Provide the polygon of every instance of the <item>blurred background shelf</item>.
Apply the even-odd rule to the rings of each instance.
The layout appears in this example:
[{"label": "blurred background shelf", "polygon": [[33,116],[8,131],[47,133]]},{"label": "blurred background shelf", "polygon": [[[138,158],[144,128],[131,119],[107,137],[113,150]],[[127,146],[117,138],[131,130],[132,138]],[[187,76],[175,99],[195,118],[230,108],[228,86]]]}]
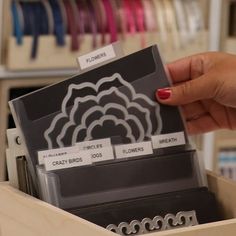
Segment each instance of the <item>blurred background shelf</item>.
[{"label": "blurred background shelf", "polygon": [[0,66],[0,80],[16,79],[35,78],[39,77],[43,78],[54,77],[69,77],[77,73],[78,73],[78,68],[70,69],[63,69],[51,70],[53,69],[47,70],[37,70],[29,71],[31,70],[14,71],[10,71],[3,67],[1,68]]},{"label": "blurred background shelf", "polygon": [[[69,69],[77,68],[76,59],[79,55],[88,53],[92,50],[91,45],[93,39],[91,35],[85,35],[79,51],[75,52],[70,52],[70,36],[66,36],[66,43],[64,47],[57,47],[55,44],[55,40],[54,36],[40,36],[40,43],[38,47],[37,59],[31,60],[29,55],[32,39],[30,36],[24,37],[24,44],[20,46],[15,43],[15,38],[10,36],[8,46],[9,47],[6,65],[7,70],[12,71],[19,71],[27,69],[28,70],[41,70],[43,71],[51,69],[56,70],[60,70],[60,68]],[[154,44],[158,44],[165,60],[169,62],[194,53],[199,53],[208,50],[208,31],[202,31],[197,34],[195,39],[190,42],[188,46],[176,48],[170,45],[163,46],[159,40],[160,36],[157,32],[149,33],[145,33],[144,37],[145,39],[145,48]],[[133,35],[129,33],[124,40],[120,39],[125,56],[142,48],[140,42],[141,35],[137,33]],[[167,38],[173,38],[173,34],[168,34]],[[101,43],[98,47],[102,47]]]}]

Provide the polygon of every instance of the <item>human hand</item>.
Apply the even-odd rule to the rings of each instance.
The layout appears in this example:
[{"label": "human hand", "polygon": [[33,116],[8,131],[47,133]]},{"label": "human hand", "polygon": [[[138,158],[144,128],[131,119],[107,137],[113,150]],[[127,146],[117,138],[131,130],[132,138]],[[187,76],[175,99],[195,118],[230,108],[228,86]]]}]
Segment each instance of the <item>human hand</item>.
[{"label": "human hand", "polygon": [[156,95],[159,102],[169,105],[181,105],[186,122],[189,134],[197,134],[225,128],[230,129],[236,129],[236,55],[217,52],[209,52],[207,53],[199,54],[182,59],[169,64],[167,66],[171,78],[173,82],[173,87],[160,89],[157,90]]}]

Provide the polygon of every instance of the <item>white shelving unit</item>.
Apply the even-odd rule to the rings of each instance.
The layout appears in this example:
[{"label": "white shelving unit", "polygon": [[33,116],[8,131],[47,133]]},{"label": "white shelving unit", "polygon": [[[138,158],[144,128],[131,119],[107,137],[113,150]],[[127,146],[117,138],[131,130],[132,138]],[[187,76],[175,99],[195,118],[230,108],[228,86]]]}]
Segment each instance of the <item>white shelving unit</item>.
[{"label": "white shelving unit", "polygon": [[3,0],[0,0],[0,65],[2,61],[2,45],[3,31],[3,13],[2,15],[3,11]]},{"label": "white shelving unit", "polygon": [[[222,0],[211,0],[210,5],[209,26],[209,51],[218,51],[220,48],[221,28],[222,5]],[[205,163],[205,167],[210,170],[213,170],[214,166],[213,167],[214,159],[214,144],[215,136],[214,132],[210,132],[208,133],[203,135],[203,156]]]},{"label": "white shelving unit", "polygon": [[79,70],[75,68],[76,69],[67,69],[49,70],[41,70],[23,71],[9,71],[5,68],[4,67],[0,67],[0,80],[13,79],[35,78],[39,78],[58,77],[68,77],[78,73]]}]

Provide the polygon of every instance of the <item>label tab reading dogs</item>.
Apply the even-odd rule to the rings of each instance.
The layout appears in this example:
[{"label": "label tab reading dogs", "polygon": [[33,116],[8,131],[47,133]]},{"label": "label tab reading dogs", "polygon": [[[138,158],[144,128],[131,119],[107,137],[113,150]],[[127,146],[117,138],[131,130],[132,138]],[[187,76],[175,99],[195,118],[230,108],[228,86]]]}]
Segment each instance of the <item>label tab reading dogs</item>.
[{"label": "label tab reading dogs", "polygon": [[148,155],[153,153],[151,142],[147,141],[149,142],[143,142],[130,144],[122,145],[115,146],[116,157],[119,158],[126,158],[136,156]]},{"label": "label tab reading dogs", "polygon": [[100,139],[96,140],[86,141],[78,143],[76,143],[76,146],[79,147],[80,151],[87,151],[90,153],[90,157],[93,163],[94,162],[98,162],[103,161],[110,160],[114,159],[113,149],[111,145],[111,139],[109,138],[103,138],[105,139]]},{"label": "label tab reading dogs", "polygon": [[110,160],[114,159],[113,149],[110,145],[110,147],[106,147],[98,149],[99,150],[87,151],[89,152],[91,157],[91,160],[94,164],[94,162],[98,162]]}]

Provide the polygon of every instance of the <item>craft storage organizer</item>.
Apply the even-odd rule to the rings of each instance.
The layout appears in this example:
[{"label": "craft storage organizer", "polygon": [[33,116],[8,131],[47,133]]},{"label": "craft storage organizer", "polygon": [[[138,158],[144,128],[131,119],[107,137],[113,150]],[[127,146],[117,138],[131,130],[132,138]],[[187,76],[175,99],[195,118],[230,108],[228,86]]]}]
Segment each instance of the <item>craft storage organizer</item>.
[{"label": "craft storage organizer", "polygon": [[[113,62],[113,66],[125,61],[125,64],[128,64],[127,60],[127,56],[126,58]],[[18,103],[19,102],[19,104],[23,104],[18,101],[16,101],[23,98],[19,98],[14,101],[11,102],[11,107],[12,109],[14,105],[15,109]],[[153,81],[155,85],[156,81],[161,82],[160,78],[157,80],[155,79],[157,75],[154,75],[152,72],[152,76],[154,76],[152,81]],[[131,59],[134,57],[138,57],[136,56],[140,54],[134,54],[128,57],[132,62],[134,61],[132,60]],[[50,89],[55,88],[56,85],[52,86],[50,86],[49,89],[52,92],[49,94],[56,94]],[[53,217],[51,217],[53,220],[49,222],[54,225],[58,225],[57,223],[53,222],[55,218]],[[216,194],[220,194],[215,190],[214,191],[214,187],[211,186],[211,190]],[[153,94],[153,87],[156,87],[157,85],[153,86],[148,86],[152,92]],[[37,135],[38,139],[34,141],[36,141],[36,143],[39,143],[39,138],[40,136],[38,132]],[[209,203],[208,206],[208,212],[209,210],[209,209],[213,209],[212,210],[211,212],[215,212],[214,211],[214,209],[218,209],[217,208],[213,208],[209,208]],[[159,70],[158,70],[161,75],[161,71],[164,71],[163,67],[162,70],[158,66]],[[150,51],[150,48],[147,49],[142,51],[142,52],[141,55],[143,55],[142,53],[144,53],[143,51],[147,52],[147,50]],[[30,125],[24,124],[24,127],[27,129]],[[175,161],[180,162],[180,160],[179,158],[175,158],[174,157]],[[65,83],[65,81],[61,83],[58,84],[59,87],[61,87],[63,83]],[[106,68],[104,65],[103,70],[105,74],[106,72]],[[174,130],[176,131],[175,129],[179,128],[178,124],[177,126],[176,124]],[[168,233],[172,233],[177,232],[173,230],[173,231],[166,232]],[[41,98],[42,99],[38,98],[36,99],[39,101],[45,100]],[[93,71],[93,72],[97,74],[101,74],[96,72],[99,72],[96,70],[97,71]],[[24,112],[23,111],[22,116],[25,117],[25,112]],[[44,90],[40,90],[39,92],[41,96],[42,94],[41,92]],[[35,95],[34,93],[28,96],[33,96],[35,99],[34,95]],[[148,162],[150,161],[149,159],[146,160],[141,160],[146,162],[148,160]],[[204,209],[204,216],[206,212],[205,206]],[[157,161],[162,160],[159,158],[158,158],[154,161],[159,160]],[[171,173],[171,171],[167,171],[164,173]],[[42,97],[49,97],[44,95],[46,95],[47,94],[43,94],[44,96]],[[54,100],[53,107],[56,105]],[[107,67],[111,66],[111,64],[108,64]],[[86,232],[81,232],[80,230],[81,233],[86,234]],[[108,232],[104,232],[104,234],[108,234]],[[121,68],[125,68],[122,66],[118,67]],[[29,106],[29,110],[31,111],[32,110]],[[23,122],[24,119],[19,119]],[[233,186],[230,186],[231,188],[230,188],[232,192],[232,187]],[[186,205],[188,200],[189,199],[186,199]],[[183,205],[182,209],[186,206],[184,205]],[[130,68],[132,68],[131,64],[129,67]],[[71,217],[71,220],[68,220],[68,222],[71,221],[72,219]],[[90,227],[88,222],[87,225],[89,227]],[[94,76],[89,77],[92,78],[94,78]],[[145,80],[145,83],[147,83],[147,80]],[[160,173],[158,170],[156,173]],[[114,176],[120,176],[115,174]],[[201,204],[202,201],[198,202]],[[87,72],[89,73],[92,73],[92,70],[91,72]],[[65,223],[64,225],[63,229],[65,227]],[[180,232],[185,232],[181,230]],[[128,78],[131,76],[127,76]],[[175,108],[173,107],[173,109],[177,109]],[[177,120],[177,116],[175,116],[176,118]],[[87,186],[91,186],[90,184]],[[228,191],[224,191],[224,193],[226,192]],[[78,218],[76,219],[80,221]],[[195,228],[193,226],[193,228],[191,230]],[[88,235],[90,234],[88,231]],[[29,113],[26,112],[28,115]],[[110,166],[105,165],[108,167]],[[100,70],[102,69],[100,68],[99,68]],[[14,109],[12,110],[13,112],[14,110]],[[19,110],[17,109],[16,109],[17,111]],[[169,124],[169,122],[166,123]],[[183,127],[183,126],[184,125],[180,126]],[[175,163],[174,166],[176,166]],[[189,168],[186,169],[189,170]],[[193,185],[190,186],[193,187]],[[120,190],[121,192],[123,191],[121,190]],[[160,211],[158,210],[157,210],[158,212]],[[57,212],[58,214],[60,213],[58,212]],[[46,213],[43,214],[46,215]],[[216,215],[214,213],[212,214]],[[42,232],[42,233],[46,234],[43,232]],[[154,236],[156,234],[155,232]],[[157,60],[158,56],[156,59]],[[144,58],[139,58],[142,59]],[[46,102],[47,104],[47,99]],[[22,124],[23,126],[23,123],[21,123]],[[32,132],[28,133],[29,134]],[[124,170],[123,167],[122,169]],[[155,172],[155,167],[154,170]],[[104,181],[103,184],[105,183]],[[86,221],[81,221],[84,222]],[[80,228],[81,229],[82,225]],[[160,65],[159,63],[158,65]],[[148,72],[150,72],[149,70]],[[81,83],[83,83],[82,81]],[[148,97],[150,97],[149,95]],[[38,116],[37,118],[39,118]],[[187,159],[189,159],[188,157]],[[168,166],[170,166],[169,164]],[[79,179],[81,179],[80,177]],[[159,189],[158,187],[157,189]],[[104,200],[103,198],[102,200]],[[25,231],[24,233],[26,233]],[[170,235],[172,234],[168,234]],[[159,59],[160,61],[160,58]],[[13,103],[15,104],[12,104]],[[168,109],[167,110],[168,112]],[[167,119],[166,120],[167,122]],[[155,124],[155,121],[154,122]],[[136,164],[136,161],[135,162]],[[125,174],[125,171],[124,172]],[[144,172],[145,174],[145,171]],[[159,181],[159,178],[158,179]],[[76,185],[76,182],[75,183]],[[25,210],[24,211],[25,213]],[[34,219],[35,221],[35,218]],[[219,232],[219,229],[218,230]],[[98,232],[99,234],[99,231]],[[32,235],[32,232],[31,233]],[[163,233],[164,235],[164,232]]]},{"label": "craft storage organizer", "polygon": [[[18,234],[19,235],[66,235],[70,234],[79,235],[114,235],[114,234],[88,222],[41,201],[24,194],[15,189],[11,188],[7,183],[0,183],[0,236],[5,235],[9,236]],[[235,184],[211,173],[208,173],[208,180],[210,189],[215,193],[219,201],[226,220],[209,224],[201,225],[188,228],[174,230],[149,234],[152,235],[187,235],[192,236],[203,235],[234,235],[236,228],[236,219],[230,219],[236,216],[234,200],[236,195]],[[35,86],[47,84],[46,80],[38,85],[40,79],[36,82]],[[48,83],[52,83],[53,81],[48,80]],[[3,89],[2,94],[4,94]]]}]

